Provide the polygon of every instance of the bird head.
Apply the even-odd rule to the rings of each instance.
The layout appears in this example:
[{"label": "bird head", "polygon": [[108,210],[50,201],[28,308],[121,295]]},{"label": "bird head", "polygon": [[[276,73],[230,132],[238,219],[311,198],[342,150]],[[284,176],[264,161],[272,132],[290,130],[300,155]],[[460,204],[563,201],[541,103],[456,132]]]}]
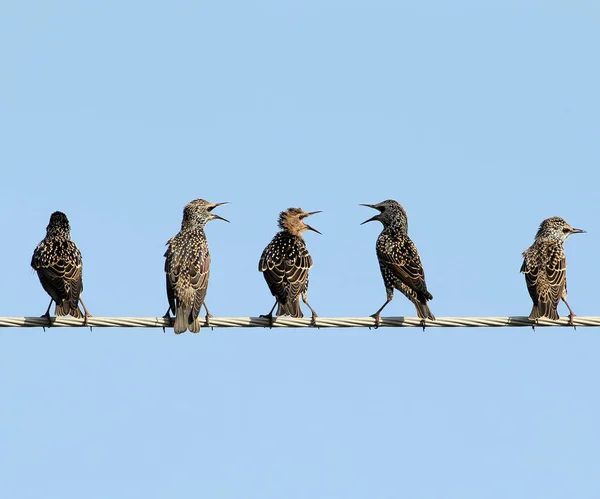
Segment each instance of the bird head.
[{"label": "bird head", "polygon": [[51,215],[47,229],[47,234],[51,235],[64,234],[68,235],[70,231],[70,225],[67,216],[63,212],[57,211]]},{"label": "bird head", "polygon": [[204,227],[208,221],[217,219],[229,222],[228,220],[212,212],[214,208],[221,205],[228,204],[228,202],[214,203],[209,202],[203,199],[196,199],[187,204],[184,209],[183,216],[182,227],[189,225],[197,225]]},{"label": "bird head", "polygon": [[571,234],[580,233],[585,233],[585,230],[574,228],[561,217],[552,217],[547,219],[546,219],[541,223],[536,236],[536,240],[542,238],[553,239],[563,243]]},{"label": "bird head", "polygon": [[369,207],[378,210],[380,213],[363,222],[361,225],[373,221],[380,221],[385,228],[390,227],[398,228],[404,232],[407,232],[408,228],[407,216],[405,210],[399,203],[394,200],[386,200],[376,204],[361,204],[361,206]]},{"label": "bird head", "polygon": [[289,209],[280,213],[278,224],[280,228],[294,235],[301,236],[302,231],[310,230],[320,234],[320,232],[304,222],[304,219],[309,216],[322,212],[320,211],[306,212],[299,208],[287,208]]}]

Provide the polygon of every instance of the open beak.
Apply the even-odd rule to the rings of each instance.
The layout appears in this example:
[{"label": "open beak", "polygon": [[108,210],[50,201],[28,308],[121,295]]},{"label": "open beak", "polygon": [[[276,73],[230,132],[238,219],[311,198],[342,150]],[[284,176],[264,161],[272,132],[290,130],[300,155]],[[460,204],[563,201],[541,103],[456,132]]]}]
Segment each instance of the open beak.
[{"label": "open beak", "polygon": [[586,233],[586,231],[581,229],[573,228],[571,229],[571,233]]},{"label": "open beak", "polygon": [[211,213],[211,219],[217,219],[222,220],[226,222],[230,223],[229,220],[225,219],[225,218],[213,213]]},{"label": "open beak", "polygon": [[376,215],[371,218],[361,223],[360,225],[362,225],[372,221],[378,221],[379,219],[379,215]]},{"label": "open beak", "polygon": [[229,204],[229,202],[223,202],[219,203],[216,203],[207,210],[210,212],[210,216],[211,214],[211,219],[219,219],[224,221],[230,223],[229,220],[226,219],[212,212],[213,209],[217,207],[222,205]]},{"label": "open beak", "polygon": [[[361,225],[373,221],[379,221],[379,214],[361,223]],[[377,206],[370,204],[360,204],[360,206],[363,206],[375,209],[381,212],[381,211]]]},{"label": "open beak", "polygon": [[[304,225],[307,227],[307,230],[310,230],[322,235],[323,234],[309,225],[307,224]],[[312,215],[323,212],[320,210],[318,211],[308,212],[304,218],[305,218],[311,215]]]}]

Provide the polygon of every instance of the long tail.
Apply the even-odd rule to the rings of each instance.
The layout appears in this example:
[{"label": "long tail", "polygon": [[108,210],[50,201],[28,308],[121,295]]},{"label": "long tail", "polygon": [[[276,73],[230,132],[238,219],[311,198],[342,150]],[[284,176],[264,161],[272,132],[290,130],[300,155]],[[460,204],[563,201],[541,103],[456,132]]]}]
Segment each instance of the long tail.
[{"label": "long tail", "polygon": [[288,300],[285,304],[278,301],[278,308],[276,314],[278,317],[283,315],[290,316],[296,318],[302,318],[303,314],[300,307],[300,296]]},{"label": "long tail", "polygon": [[556,308],[553,308],[551,304],[546,302],[539,301],[537,305],[534,305],[528,319],[533,320],[538,319],[544,317],[553,320],[559,320],[559,315]]},{"label": "long tail", "polygon": [[435,320],[435,317],[430,310],[427,301],[413,301],[416,308],[417,314],[419,318],[424,319]]},{"label": "long tail", "polygon": [[80,309],[78,305],[72,307],[69,300],[63,300],[61,304],[56,304],[55,315],[58,316],[65,316],[70,315],[75,318],[83,318],[84,316]]},{"label": "long tail", "polygon": [[192,307],[186,307],[182,305],[177,308],[175,320],[174,325],[174,331],[176,334],[180,334],[184,332],[188,329],[193,333],[198,333],[200,330],[200,320],[196,317],[194,320],[192,317]]}]

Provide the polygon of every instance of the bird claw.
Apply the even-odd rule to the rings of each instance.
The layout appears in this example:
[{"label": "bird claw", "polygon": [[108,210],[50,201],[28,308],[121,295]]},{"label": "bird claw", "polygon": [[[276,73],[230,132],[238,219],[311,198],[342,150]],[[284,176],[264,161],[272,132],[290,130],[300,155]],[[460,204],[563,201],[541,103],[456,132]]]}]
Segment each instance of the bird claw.
[{"label": "bird claw", "polygon": [[576,326],[573,319],[574,319],[575,315],[571,313],[568,317],[569,317],[568,325],[572,326],[574,329],[575,330],[576,330]]},{"label": "bird claw", "polygon": [[374,329],[378,329],[380,325],[380,315],[378,314],[373,314],[369,316],[375,319],[375,324]]},{"label": "bird claw", "polygon": [[269,328],[272,329],[273,325],[273,317],[272,313],[268,313],[270,314],[263,314],[258,317],[263,318],[269,319]]},{"label": "bird claw", "polygon": [[317,317],[319,317],[315,314],[313,314],[311,319],[310,326],[313,327],[317,327],[316,320]]},{"label": "bird claw", "polygon": [[[51,320],[50,315],[48,312],[39,317],[42,318],[46,318],[46,319],[48,322],[47,327],[50,328],[52,324],[51,325]],[[42,326],[44,331],[45,331],[45,327],[43,326]]]},{"label": "bird claw", "polygon": [[426,323],[425,319],[422,319],[420,324],[422,328],[422,329],[424,332],[426,327]]},{"label": "bird claw", "polygon": [[[172,318],[170,314],[170,307],[162,317],[163,319],[167,319],[169,322],[169,327],[171,327],[172,323]],[[163,326],[162,329],[163,329],[163,333],[166,333],[166,326]]]},{"label": "bird claw", "polygon": [[[85,314],[84,317],[82,326],[85,327],[87,326],[88,317],[92,317],[91,315],[87,314]],[[91,331],[91,326],[90,329]]]}]

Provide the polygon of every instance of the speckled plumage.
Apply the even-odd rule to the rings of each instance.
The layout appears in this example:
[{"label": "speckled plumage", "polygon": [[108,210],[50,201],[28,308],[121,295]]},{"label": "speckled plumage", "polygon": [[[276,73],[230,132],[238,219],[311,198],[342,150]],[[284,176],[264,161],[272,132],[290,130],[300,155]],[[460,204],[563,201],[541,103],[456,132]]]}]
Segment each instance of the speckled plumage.
[{"label": "speckled plumage", "polygon": [[197,199],[185,205],[180,232],[167,242],[168,247],[165,253],[165,262],[166,284],[169,307],[166,317],[171,310],[175,314],[174,333],[179,334],[184,332],[188,329],[194,333],[200,332],[200,321],[197,317],[203,304],[206,310],[206,322],[211,317],[204,302],[208,286],[210,267],[210,257],[207,240],[204,232],[204,228],[207,222],[213,219],[228,220],[210,212],[216,207],[225,203],[214,204],[202,199]]},{"label": "speckled plumage", "polygon": [[422,319],[436,320],[429,308],[427,301],[434,298],[427,289],[423,267],[416,247],[408,235],[408,223],[405,210],[400,204],[393,200],[388,200],[372,205],[362,205],[379,210],[379,214],[364,222],[379,221],[383,224],[383,230],[377,239],[376,250],[381,272],[386,290],[387,300],[383,305],[373,316],[376,320],[376,325],[379,325],[381,311],[393,299],[394,289],[401,291],[415,306],[418,317]]},{"label": "speckled plumage", "polygon": [[525,276],[528,291],[533,302],[533,307],[528,319],[535,320],[543,317],[553,320],[559,319],[557,308],[559,301],[563,300],[569,310],[570,323],[573,324],[574,313],[567,302],[566,261],[563,245],[570,234],[586,232],[580,229],[574,229],[563,219],[559,217],[552,217],[542,221],[535,238],[534,244],[523,253],[524,262],[521,267],[521,271]]},{"label": "speckled plumage", "polygon": [[288,315],[292,317],[301,318],[303,314],[300,307],[300,297],[311,311],[313,324],[317,315],[307,301],[307,296],[309,277],[309,271],[312,267],[313,263],[301,233],[306,230],[318,231],[303,222],[305,218],[318,212],[305,212],[298,208],[290,208],[286,211],[279,214],[279,226],[282,230],[276,234],[269,244],[264,250],[259,261],[258,270],[262,272],[272,294],[276,299],[276,303],[267,316],[271,321],[274,307],[278,306],[276,316]]},{"label": "speckled plumage", "polygon": [[35,270],[44,289],[51,297],[50,305],[44,316],[49,319],[49,311],[53,300],[56,304],[55,315],[60,316],[70,315],[75,318],[85,317],[84,324],[89,314],[81,301],[86,315],[81,312],[79,305],[83,289],[82,272],[82,256],[76,245],[71,239],[69,222],[67,217],[64,213],[57,211],[52,214],[46,230],[46,236],[37,246],[34,251],[31,262],[31,267]]}]

